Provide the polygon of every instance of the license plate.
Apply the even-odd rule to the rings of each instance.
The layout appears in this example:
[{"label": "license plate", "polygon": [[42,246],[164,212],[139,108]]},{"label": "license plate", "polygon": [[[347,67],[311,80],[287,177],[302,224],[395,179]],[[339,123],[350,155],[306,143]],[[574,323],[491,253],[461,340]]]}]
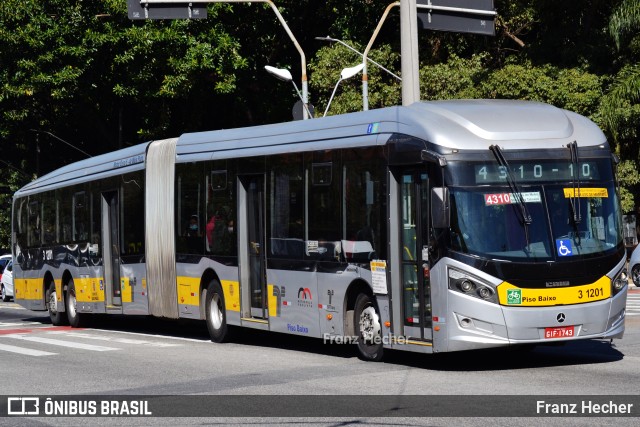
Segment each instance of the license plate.
[{"label": "license plate", "polygon": [[545,333],[544,338],[547,339],[561,338],[574,337],[574,326],[567,326],[565,327],[557,327],[545,328]]}]

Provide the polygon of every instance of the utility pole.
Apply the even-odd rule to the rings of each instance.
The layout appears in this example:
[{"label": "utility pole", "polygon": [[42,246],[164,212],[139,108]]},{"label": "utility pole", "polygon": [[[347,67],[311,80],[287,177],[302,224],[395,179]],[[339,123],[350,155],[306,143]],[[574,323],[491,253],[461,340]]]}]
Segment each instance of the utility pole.
[{"label": "utility pole", "polygon": [[402,104],[404,107],[420,100],[419,61],[417,27],[417,5],[416,0],[400,0],[400,19],[401,41],[401,60],[402,82]]}]

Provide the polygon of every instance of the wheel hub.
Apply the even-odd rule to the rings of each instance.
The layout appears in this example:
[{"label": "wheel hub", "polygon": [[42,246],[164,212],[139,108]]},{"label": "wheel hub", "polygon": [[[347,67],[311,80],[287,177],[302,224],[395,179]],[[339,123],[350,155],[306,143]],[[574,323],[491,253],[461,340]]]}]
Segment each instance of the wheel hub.
[{"label": "wheel hub", "polygon": [[54,291],[50,293],[49,302],[49,310],[52,314],[56,314],[57,312],[57,298],[56,291]]},{"label": "wheel hub", "polygon": [[360,329],[362,338],[366,342],[370,342],[374,341],[374,338],[380,336],[381,326],[380,327],[379,317],[375,310],[371,305],[362,311],[359,322]]},{"label": "wheel hub", "polygon": [[210,317],[213,325],[215,329],[219,329],[222,325],[223,319],[223,314],[221,310],[221,303],[220,299],[218,295],[214,295],[211,302],[210,307]]}]

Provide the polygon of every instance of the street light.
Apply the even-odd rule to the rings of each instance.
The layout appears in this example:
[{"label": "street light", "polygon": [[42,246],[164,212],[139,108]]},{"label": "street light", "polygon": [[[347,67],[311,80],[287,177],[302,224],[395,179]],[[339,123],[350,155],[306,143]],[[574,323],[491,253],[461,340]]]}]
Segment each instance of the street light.
[{"label": "street light", "polygon": [[[364,54],[360,52],[356,49],[339,39],[332,38],[332,37],[327,36],[325,37],[317,37],[314,39],[318,40],[338,43],[344,46],[352,51],[357,54],[364,59]],[[371,63],[375,65],[398,80],[398,81],[402,81],[402,78],[388,69],[383,66],[379,63],[367,57],[366,60]]]},{"label": "street light", "polygon": [[313,118],[314,117],[307,104],[304,100],[303,96],[295,83],[289,70],[285,69],[281,69],[271,66],[265,66],[265,70],[280,80],[285,81],[285,82],[290,81],[295,89],[309,117]]},{"label": "street light", "polygon": [[364,67],[364,63],[361,63],[355,66],[343,69],[341,73],[340,78],[337,82],[335,86],[332,94],[329,100],[323,116],[325,117],[327,113],[333,98],[339,85],[341,81],[348,79],[354,76],[360,72]]},{"label": "street light", "polygon": [[[368,58],[368,53],[372,46],[385,20],[392,8],[399,7],[401,3],[400,1],[396,1],[396,2],[389,4],[385,10],[363,54],[363,63],[364,65],[362,81],[363,106],[363,110],[367,111],[369,109],[368,90],[368,78],[367,73],[366,62]],[[404,88],[405,84],[403,83],[403,95],[406,88]],[[403,65],[404,63],[404,57],[403,60]],[[403,100],[404,103],[404,97]]]}]

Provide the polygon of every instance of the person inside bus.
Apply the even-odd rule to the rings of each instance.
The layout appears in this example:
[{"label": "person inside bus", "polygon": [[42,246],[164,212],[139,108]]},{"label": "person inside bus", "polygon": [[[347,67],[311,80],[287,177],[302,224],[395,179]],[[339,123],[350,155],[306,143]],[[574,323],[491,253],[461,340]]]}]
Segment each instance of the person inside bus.
[{"label": "person inside bus", "polygon": [[212,215],[206,226],[207,247],[212,253],[221,254],[227,254],[234,250],[235,239],[234,232],[234,223],[228,207],[224,206],[216,211],[214,215]]},{"label": "person inside bus", "polygon": [[194,214],[190,217],[189,222],[185,231],[185,235],[187,239],[187,245],[189,253],[198,253],[202,252],[202,243],[201,234],[199,228],[198,220],[198,216]]}]

